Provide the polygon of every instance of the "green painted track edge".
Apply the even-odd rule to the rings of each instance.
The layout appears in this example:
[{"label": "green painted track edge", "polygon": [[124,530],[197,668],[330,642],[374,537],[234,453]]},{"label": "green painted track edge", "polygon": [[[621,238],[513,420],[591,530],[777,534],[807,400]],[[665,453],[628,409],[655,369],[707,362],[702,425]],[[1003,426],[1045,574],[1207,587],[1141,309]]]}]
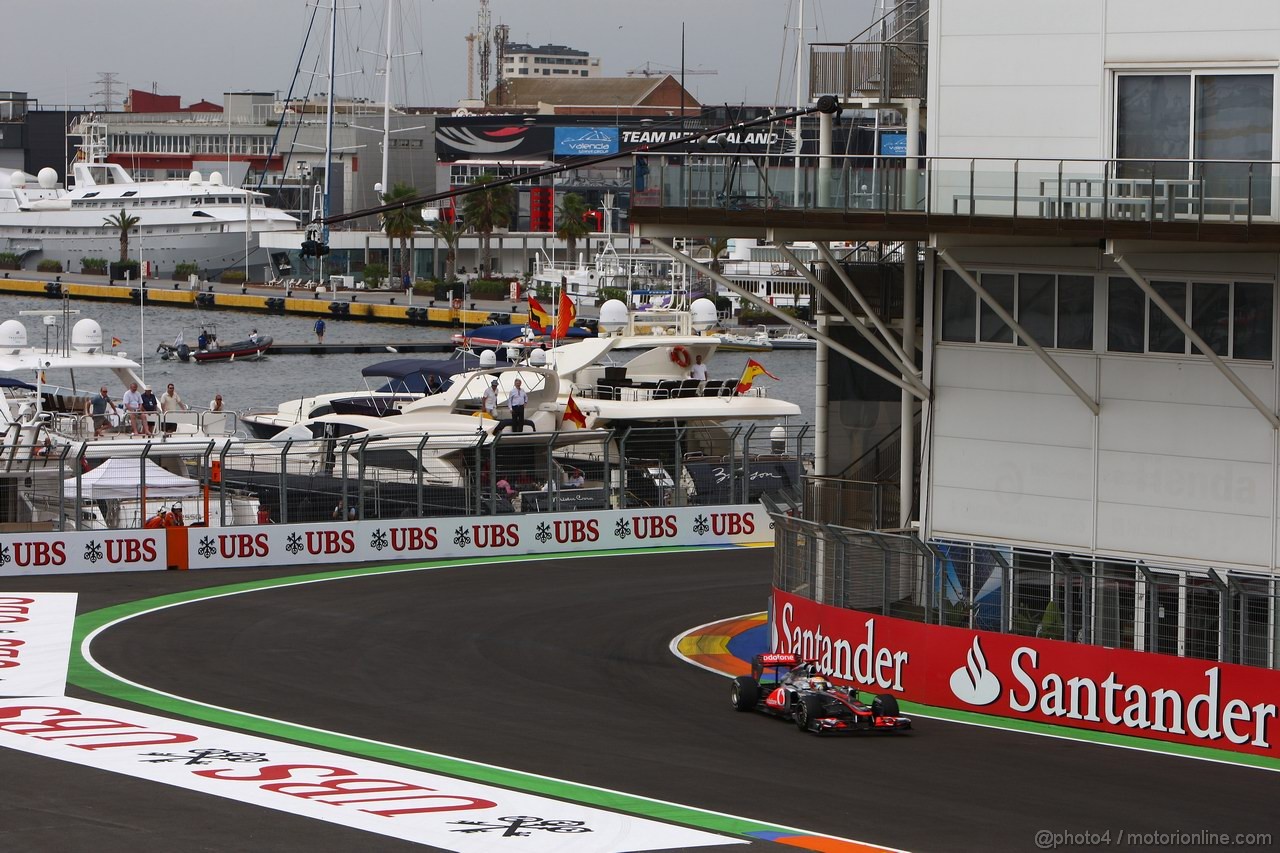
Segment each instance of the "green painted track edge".
[{"label": "green painted track edge", "polygon": [[[84,642],[92,632],[114,621],[164,607],[198,601],[216,596],[323,581],[389,573],[500,563],[530,562],[557,559],[557,555],[540,554],[505,557],[463,558],[432,562],[421,561],[345,569],[251,581],[168,594],[124,603],[79,615],[76,619],[67,681],[86,690],[183,717],[303,744],[456,777],[746,838],[762,833],[803,834],[799,830],[587,786],[463,760],[209,706],[128,684],[94,667],[84,656]],[[680,546],[621,549],[587,552],[573,557],[609,557],[738,548],[732,545],[715,546]]]}]

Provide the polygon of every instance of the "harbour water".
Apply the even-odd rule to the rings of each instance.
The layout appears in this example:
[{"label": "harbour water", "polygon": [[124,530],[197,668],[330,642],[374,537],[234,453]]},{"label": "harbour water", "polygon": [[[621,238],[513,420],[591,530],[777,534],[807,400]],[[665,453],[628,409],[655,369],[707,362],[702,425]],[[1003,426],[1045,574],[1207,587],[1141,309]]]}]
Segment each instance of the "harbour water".
[{"label": "harbour water", "polygon": [[[116,336],[122,342],[118,348],[143,364],[146,380],[159,394],[171,381],[188,405],[205,406],[220,392],[231,410],[276,406],[282,401],[316,393],[363,389],[361,369],[378,361],[400,357],[389,351],[384,358],[374,354],[278,355],[255,362],[184,363],[162,360],[156,350],[158,343],[173,343],[180,332],[186,344],[194,346],[202,325],[216,327],[218,338],[227,342],[245,339],[254,328],[280,343],[314,343],[313,319],[301,316],[252,314],[245,312],[148,306],[144,313],[137,305],[73,300],[71,323],[88,316],[103,326],[104,341]],[[751,357],[763,364],[778,380],[761,377],[755,381],[767,388],[770,396],[798,404],[802,408],[801,423],[813,422],[814,394],[814,351],[787,350],[760,354],[721,351],[712,360],[711,378],[737,377]],[[374,323],[326,318],[325,343],[362,343],[370,341],[448,341],[454,329]],[[44,335],[39,316],[17,317],[20,311],[59,311],[62,303],[53,299],[0,295],[0,319],[21,318],[27,326],[30,344],[41,345]],[[114,397],[125,389],[112,389]]]}]

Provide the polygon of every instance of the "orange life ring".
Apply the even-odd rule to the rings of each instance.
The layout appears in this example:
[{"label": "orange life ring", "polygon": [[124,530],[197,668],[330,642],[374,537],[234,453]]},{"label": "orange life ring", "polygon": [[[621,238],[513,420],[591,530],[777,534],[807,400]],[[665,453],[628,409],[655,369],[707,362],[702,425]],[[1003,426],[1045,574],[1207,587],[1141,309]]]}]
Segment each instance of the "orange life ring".
[{"label": "orange life ring", "polygon": [[685,368],[689,367],[691,360],[688,350],[683,346],[677,345],[671,350],[670,357],[671,361],[680,367]]}]

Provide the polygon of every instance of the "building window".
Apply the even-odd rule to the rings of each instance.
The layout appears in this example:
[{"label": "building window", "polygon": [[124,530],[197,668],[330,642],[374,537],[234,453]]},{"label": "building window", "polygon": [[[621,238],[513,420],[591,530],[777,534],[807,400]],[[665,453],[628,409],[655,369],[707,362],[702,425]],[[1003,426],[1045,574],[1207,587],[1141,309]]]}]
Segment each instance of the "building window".
[{"label": "building window", "polygon": [[[1171,185],[1175,197],[1202,197],[1200,188],[1189,183],[1203,181],[1203,199],[1249,199],[1255,209],[1270,210],[1270,164],[1272,158],[1274,75],[1198,73],[1194,74],[1120,74],[1116,81],[1116,158],[1123,160],[1170,160],[1186,162],[1124,162],[1117,166],[1117,177],[1189,182],[1185,190]],[[1230,213],[1232,208],[1220,201],[1216,207],[1207,200],[1205,213]],[[1191,163],[1191,159],[1244,162]]]},{"label": "building window", "polygon": [[[979,277],[983,286],[1017,321],[1036,342],[1046,348],[1091,350],[1093,345],[1094,300],[1092,276],[1025,272],[1021,273],[984,273]],[[979,301],[976,295],[954,271],[945,270],[943,276],[942,341],[1014,344],[1015,337],[1012,331],[985,302]],[[1028,345],[1024,338],[1015,341],[1020,346]]]},{"label": "building window", "polygon": [[[1270,361],[1272,356],[1274,286],[1270,283],[1161,281],[1151,282],[1154,290],[1205,342],[1214,353],[1225,358]],[[1200,352],[1165,313],[1158,308],[1134,282],[1124,277],[1112,277],[1108,283],[1108,352],[1195,355]]]}]

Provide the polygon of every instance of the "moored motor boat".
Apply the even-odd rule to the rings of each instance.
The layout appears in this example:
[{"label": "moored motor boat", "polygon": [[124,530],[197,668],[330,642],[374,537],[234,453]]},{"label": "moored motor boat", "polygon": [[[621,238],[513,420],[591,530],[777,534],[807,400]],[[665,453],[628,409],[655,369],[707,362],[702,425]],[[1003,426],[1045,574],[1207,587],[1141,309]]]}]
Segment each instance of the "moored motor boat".
[{"label": "moored motor boat", "polygon": [[192,353],[191,357],[198,362],[207,362],[223,360],[257,360],[263,357],[273,341],[272,336],[263,336],[255,340],[243,340],[223,345],[219,345],[217,349],[202,350]]}]

